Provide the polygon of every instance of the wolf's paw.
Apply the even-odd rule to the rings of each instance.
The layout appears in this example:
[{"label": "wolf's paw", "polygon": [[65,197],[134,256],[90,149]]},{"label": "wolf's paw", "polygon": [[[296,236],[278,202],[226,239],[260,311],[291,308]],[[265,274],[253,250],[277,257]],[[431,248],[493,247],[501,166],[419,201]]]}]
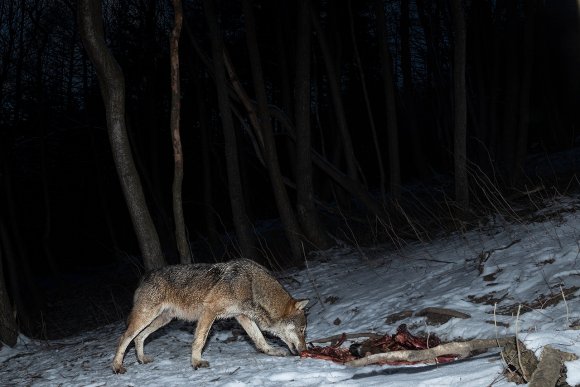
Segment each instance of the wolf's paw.
[{"label": "wolf's paw", "polygon": [[271,356],[288,356],[288,351],[283,348],[270,347],[264,351],[267,354]]},{"label": "wolf's paw", "polygon": [[124,374],[126,371],[125,367],[122,366],[122,364],[113,364],[112,368],[114,373],[117,374]]},{"label": "wolf's paw", "polygon": [[148,356],[144,356],[141,358],[137,360],[142,364],[147,364],[153,362],[153,358]]},{"label": "wolf's paw", "polygon": [[199,368],[208,368],[209,366],[209,362],[205,360],[201,359],[197,360],[192,360],[192,365],[195,370],[196,370]]}]

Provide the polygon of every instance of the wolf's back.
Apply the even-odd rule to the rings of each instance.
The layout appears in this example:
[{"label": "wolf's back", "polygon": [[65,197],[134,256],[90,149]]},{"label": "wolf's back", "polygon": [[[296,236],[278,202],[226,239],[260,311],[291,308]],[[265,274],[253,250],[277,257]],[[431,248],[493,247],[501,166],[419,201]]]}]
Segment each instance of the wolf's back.
[{"label": "wolf's back", "polygon": [[167,266],[153,271],[144,276],[140,285],[135,294],[135,303],[144,298],[150,301],[166,299],[181,300],[185,302],[201,302],[211,292],[219,292],[223,298],[242,298],[251,297],[255,293],[260,297],[264,291],[276,293],[282,291],[286,293],[276,279],[262,266],[248,259],[238,259],[229,262],[213,264],[184,264]]}]

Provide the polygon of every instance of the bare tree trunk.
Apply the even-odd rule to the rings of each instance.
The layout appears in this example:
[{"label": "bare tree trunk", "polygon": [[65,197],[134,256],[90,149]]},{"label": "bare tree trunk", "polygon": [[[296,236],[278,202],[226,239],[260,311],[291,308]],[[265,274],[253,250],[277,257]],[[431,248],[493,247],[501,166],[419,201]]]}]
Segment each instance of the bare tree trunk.
[{"label": "bare tree trunk", "polygon": [[74,107],[73,90],[73,80],[75,76],[75,71],[74,67],[76,60],[75,56],[77,45],[77,31],[75,28],[71,37],[68,55],[67,83],[66,90],[66,108],[67,112],[72,112]]},{"label": "bare tree trunk", "polygon": [[401,0],[400,3],[399,33],[400,33],[400,49],[401,71],[403,79],[403,92],[404,94],[411,91],[413,86],[412,83],[412,68],[411,61],[410,38],[410,15],[409,17],[410,8],[409,4],[410,0]]},{"label": "bare tree trunk", "polygon": [[478,48],[473,53],[473,63],[468,81],[468,97],[468,115],[471,115],[470,120],[472,124],[472,137],[476,138],[479,142],[474,147],[470,158],[485,171],[490,170],[490,163],[488,150],[486,146],[489,142],[489,134],[490,132],[488,111],[490,91],[490,70],[492,67],[492,51],[490,48],[494,37],[490,33],[491,15],[489,11],[489,3],[482,1],[473,4],[470,10],[470,16],[471,22],[470,26],[471,32],[470,42]]},{"label": "bare tree trunk", "polygon": [[490,73],[489,98],[488,96],[489,103],[488,107],[489,137],[488,145],[491,150],[492,156],[495,160],[501,157],[500,137],[501,133],[501,126],[499,123],[499,106],[503,99],[500,95],[501,86],[500,85],[500,62],[503,57],[501,49],[500,39],[503,39],[503,35],[494,30],[491,35],[494,41],[492,54],[492,61]]},{"label": "bare tree trunk", "polygon": [[400,55],[403,80],[402,99],[403,113],[406,123],[406,130],[408,134],[412,139],[410,146],[413,162],[416,168],[416,172],[420,177],[426,174],[426,163],[419,130],[419,126],[417,123],[417,115],[415,103],[415,95],[413,81],[411,50],[411,41],[410,34],[411,30],[410,13],[410,0],[401,0],[401,14],[399,24],[401,52]]},{"label": "bare tree trunk", "polygon": [[350,178],[354,180],[358,180],[357,163],[351,138],[347,123],[345,112],[339,86],[339,77],[336,68],[336,64],[333,60],[325,34],[321,27],[317,17],[311,8],[310,12],[313,25],[317,36],[323,59],[327,73],[329,88],[337,121],[338,130],[343,144],[347,168],[347,173]]},{"label": "bare tree trunk", "polygon": [[[4,46],[1,52],[0,81],[0,90],[5,90],[4,87],[5,83],[8,78],[12,60],[13,62],[14,46],[15,46],[16,34],[14,2],[10,1],[8,5],[7,15],[3,24],[2,28],[5,29],[5,39],[3,43]],[[0,98],[0,102],[4,107],[4,100],[3,102],[4,94]],[[22,29],[19,30],[23,33]]]},{"label": "bare tree trunk", "polygon": [[269,113],[268,104],[257,40],[255,25],[255,20],[251,0],[244,0],[242,1],[246,32],[248,52],[251,65],[252,76],[255,90],[258,108],[258,113],[260,124],[258,128],[262,134],[265,160],[269,174],[277,207],[285,230],[286,237],[289,243],[293,258],[297,262],[301,260],[302,254],[300,239],[302,232],[296,218],[289,199],[280,170],[278,156]]},{"label": "bare tree trunk", "polygon": [[[112,218],[108,199],[103,186],[105,180],[103,176],[101,158],[97,149],[96,132],[95,130],[90,130],[91,147],[96,176],[97,194],[99,198],[100,205],[114,251],[116,252],[120,251],[118,242],[114,227],[114,222]],[[88,66],[86,54],[83,53],[82,62],[83,103],[88,107],[89,101]],[[84,111],[86,122],[90,122],[87,108]]]},{"label": "bare tree trunk", "polygon": [[96,130],[91,130],[91,147],[94,165],[96,172],[95,178],[97,187],[97,193],[102,214],[104,218],[110,240],[115,253],[120,252],[119,244],[115,230],[115,222],[112,217],[109,202],[107,198],[107,192],[103,188],[103,186],[105,179],[103,175],[101,157],[97,148],[97,143],[95,134]]},{"label": "bare tree trunk", "polygon": [[210,31],[210,39],[211,43],[219,108],[224,134],[226,163],[228,179],[228,186],[233,220],[242,255],[254,259],[260,258],[255,248],[255,239],[252,226],[246,214],[238,156],[237,144],[227,88],[224,58],[224,45],[214,5],[214,0],[203,0],[207,23]]},{"label": "bare tree trunk", "polygon": [[5,250],[3,244],[3,238],[2,236],[6,234],[3,219],[0,218],[0,342],[4,343],[11,347],[16,345],[18,334],[18,328],[14,314],[12,305],[8,294],[3,267],[4,254]]},{"label": "bare tree trunk", "polygon": [[179,58],[179,42],[183,20],[183,13],[181,0],[173,0],[174,18],[174,26],[171,33],[170,42],[171,84],[171,108],[170,121],[174,158],[174,175],[172,189],[173,212],[175,225],[175,236],[181,264],[185,264],[193,262],[187,238],[182,203],[183,161],[183,156],[180,133],[180,105],[181,99],[180,81]]},{"label": "bare tree trunk", "polygon": [[[202,165],[203,197],[204,217],[206,229],[211,250],[218,246],[219,240],[219,235],[216,220],[216,212],[213,206],[212,181],[212,170],[210,150],[211,149],[210,132],[207,120],[207,114],[202,86],[202,77],[200,75],[195,82],[196,101],[198,112],[201,149]],[[195,60],[195,69],[199,71],[199,62]]]},{"label": "bare tree trunk", "polygon": [[296,119],[296,172],[297,208],[300,221],[309,239],[320,249],[325,249],[331,246],[331,241],[325,228],[320,221],[314,202],[312,159],[311,152],[310,98],[311,88],[310,79],[311,47],[310,8],[307,0],[299,0],[297,13],[298,17],[296,58],[295,105]]},{"label": "bare tree trunk", "polygon": [[154,59],[159,56],[151,45],[156,39],[158,18],[163,18],[160,8],[165,9],[164,3],[159,1],[145,1],[138,11],[143,15],[139,17],[142,29],[141,49],[137,59],[142,61],[142,92],[141,105],[144,109],[136,120],[139,126],[137,131],[131,131],[132,127],[128,125],[129,134],[136,166],[142,180],[144,191],[149,203],[162,246],[165,245],[170,247],[170,254],[174,254],[174,247],[177,248],[175,225],[172,206],[168,208],[165,198],[166,187],[165,170],[163,161],[166,156],[160,144],[167,134],[164,130],[158,130],[164,126],[164,102],[160,96],[166,89],[166,85],[160,81],[158,74],[164,62]]},{"label": "bare tree trunk", "polygon": [[[366,84],[365,76],[360,57],[357,44],[351,6],[351,1],[348,0],[350,32],[353,45],[355,59],[359,73],[363,94],[371,131],[374,146],[377,159],[377,163],[379,170],[379,176],[381,196],[383,202],[386,202],[385,179],[385,174],[382,153],[377,134],[376,128]],[[299,59],[300,56],[296,55]]]},{"label": "bare tree trunk", "polygon": [[[50,244],[51,239],[52,225],[51,197],[49,183],[50,180],[49,175],[49,170],[47,167],[47,159],[46,144],[47,140],[46,129],[46,120],[41,120],[43,121],[38,123],[42,131],[41,138],[41,164],[40,168],[42,177],[42,186],[44,206],[44,228],[42,238],[43,251],[48,265],[53,274],[60,272],[52,254],[51,243]],[[41,119],[45,118],[44,111],[41,115]]]},{"label": "bare tree trunk", "polygon": [[82,40],[88,55],[95,67],[99,81],[105,107],[107,124],[112,151],[117,171],[125,198],[143,257],[145,267],[149,270],[164,266],[165,262],[157,233],[148,210],[140,179],[135,166],[131,152],[125,122],[125,90],[124,79],[121,68],[105,44],[102,21],[101,0],[78,0],[78,23]]},{"label": "bare tree trunk", "polygon": [[[0,242],[3,253],[3,258],[8,274],[5,278],[11,278],[10,284],[12,300],[18,312],[20,326],[29,327],[32,320],[28,308],[33,310],[41,305],[42,301],[36,282],[33,277],[30,256],[18,220],[20,218],[16,206],[10,204],[16,202],[13,187],[12,162],[8,149],[14,148],[4,141],[0,145],[0,187],[2,188],[0,200]],[[32,299],[33,306],[26,305],[23,295],[26,290],[28,300]]]},{"label": "bare tree trunk", "polygon": [[[276,39],[281,90],[281,106],[285,113],[290,117],[294,115],[292,102],[292,89],[290,83],[290,79],[288,61],[288,57],[286,51],[286,23],[288,12],[288,2],[285,0],[278,0],[277,3],[276,19],[277,23],[276,34]],[[296,153],[295,144],[291,141],[285,141],[286,154],[292,179],[296,180]]]},{"label": "bare tree trunk", "polygon": [[44,53],[45,45],[44,38],[36,62],[36,83],[35,87],[38,98],[38,102],[36,114],[36,126],[39,130],[39,138],[41,139],[40,148],[40,160],[41,182],[43,196],[44,210],[44,227],[42,237],[42,246],[44,257],[50,271],[54,274],[58,273],[59,269],[54,261],[51,250],[51,241],[52,224],[51,199],[49,183],[49,170],[47,167],[47,153],[46,149],[47,137],[47,124],[49,121],[47,106],[46,94],[43,75],[44,65],[42,51]]},{"label": "bare tree trunk", "polygon": [[518,121],[518,103],[520,80],[517,48],[518,50],[518,37],[519,33],[518,22],[518,7],[517,2],[513,2],[504,1],[507,21],[506,33],[501,36],[506,42],[504,54],[501,59],[505,59],[505,69],[503,83],[505,90],[504,98],[501,104],[503,109],[503,122],[501,134],[501,144],[500,149],[503,162],[505,177],[513,184],[515,161],[516,140]]},{"label": "bare tree trunk", "polygon": [[[24,27],[25,15],[26,14],[25,9],[26,7],[25,0],[20,0],[20,17],[18,30],[19,32],[18,55],[15,68],[14,83],[14,93],[15,97],[14,110],[14,121],[16,122],[20,121],[20,113],[23,100],[22,96],[23,92],[22,82],[23,78],[22,74],[24,69],[23,64],[25,55],[24,33],[25,29]],[[38,38],[36,28],[32,38]],[[42,50],[44,50],[44,41],[42,45]],[[40,56],[40,53],[36,54]]]},{"label": "bare tree trunk", "polygon": [[467,172],[466,138],[467,122],[467,108],[466,85],[465,71],[466,65],[466,29],[463,5],[461,0],[452,0],[452,10],[454,22],[455,37],[454,58],[454,114],[455,118],[454,133],[454,150],[455,182],[456,200],[461,209],[466,210],[469,205],[469,190]]},{"label": "bare tree trunk", "polygon": [[536,0],[529,0],[525,2],[525,17],[526,17],[524,30],[522,84],[520,95],[519,108],[519,123],[516,150],[516,160],[514,172],[514,183],[517,183],[522,177],[524,173],[524,162],[527,154],[529,125],[530,121],[530,99],[532,83],[534,45],[534,23],[535,13],[537,5]]},{"label": "bare tree trunk", "polygon": [[289,68],[288,57],[286,51],[286,46],[287,39],[285,39],[286,24],[286,20],[288,20],[288,3],[284,0],[277,0],[276,21],[277,21],[276,32],[276,40],[278,60],[281,89],[281,96],[282,108],[289,117],[293,117],[292,94],[291,84],[289,73]]},{"label": "bare tree trunk", "polygon": [[375,0],[375,13],[379,38],[380,56],[381,66],[386,96],[387,129],[388,141],[390,188],[391,194],[395,200],[399,200],[401,193],[401,178],[399,152],[398,127],[396,104],[395,98],[396,94],[393,80],[391,59],[388,47],[388,42],[386,21],[383,1]]}]

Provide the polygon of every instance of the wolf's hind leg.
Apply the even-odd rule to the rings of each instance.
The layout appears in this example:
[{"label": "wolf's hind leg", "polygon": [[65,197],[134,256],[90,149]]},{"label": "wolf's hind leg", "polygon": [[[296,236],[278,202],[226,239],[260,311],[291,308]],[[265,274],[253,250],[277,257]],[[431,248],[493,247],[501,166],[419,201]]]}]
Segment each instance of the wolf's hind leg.
[{"label": "wolf's hind leg", "polygon": [[158,316],[143,330],[138,334],[134,340],[135,347],[138,361],[143,364],[151,363],[154,360],[152,358],[144,355],[144,342],[149,335],[167,324],[173,319],[166,310]]},{"label": "wolf's hind leg", "polygon": [[236,317],[236,319],[244,329],[253,341],[258,349],[263,352],[269,355],[274,356],[286,356],[289,354],[285,349],[273,347],[269,344],[267,342],[259,328],[256,323],[246,316],[244,315],[240,315]]},{"label": "wolf's hind leg", "polygon": [[125,373],[126,369],[122,365],[125,352],[128,346],[133,339],[158,316],[161,310],[145,309],[139,309],[134,307],[128,319],[128,327],[124,334],[121,336],[114,359],[113,358],[112,368],[115,373]]}]

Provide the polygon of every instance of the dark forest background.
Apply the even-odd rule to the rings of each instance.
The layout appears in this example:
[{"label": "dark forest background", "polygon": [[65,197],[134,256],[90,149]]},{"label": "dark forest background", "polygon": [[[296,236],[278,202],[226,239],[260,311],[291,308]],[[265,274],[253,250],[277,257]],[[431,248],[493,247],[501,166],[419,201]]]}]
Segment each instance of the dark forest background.
[{"label": "dark forest background", "polygon": [[[273,268],[302,264],[306,253],[344,243],[358,247],[382,243],[397,248],[412,240],[427,241],[431,235],[474,227],[484,215],[511,212],[533,193],[575,189],[575,163],[550,163],[551,155],[577,147],[580,48],[577,1],[569,0],[378,0],[374,1],[146,0],[96,0],[5,0],[0,3],[0,265],[0,296],[9,298],[0,326],[15,318],[21,331],[34,336],[53,337],[122,317],[140,272],[166,263],[216,261],[244,254]],[[103,23],[106,46],[120,66],[124,80],[124,124],[145,201],[140,208],[151,216],[153,236],[141,240],[120,181],[115,153],[119,142],[112,134],[105,103],[112,100],[95,71],[95,58],[87,54],[87,38],[79,27],[83,12],[96,12],[95,18]],[[171,39],[178,5],[184,20],[179,37],[179,89],[172,88]],[[175,128],[179,129],[183,165],[175,159]],[[176,186],[174,175],[182,165],[183,181]],[[143,251],[157,242],[159,249]]]}]

